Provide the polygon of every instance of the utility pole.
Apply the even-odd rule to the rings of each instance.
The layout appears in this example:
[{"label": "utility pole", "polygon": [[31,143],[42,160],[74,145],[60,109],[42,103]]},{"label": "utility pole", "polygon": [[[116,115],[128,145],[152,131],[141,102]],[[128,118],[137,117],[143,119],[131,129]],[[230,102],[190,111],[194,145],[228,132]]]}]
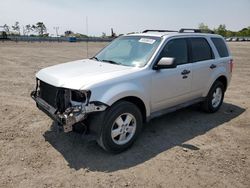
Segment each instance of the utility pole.
[{"label": "utility pole", "polygon": [[59,43],[59,40],[58,35],[59,37],[58,33],[59,27],[58,26],[54,27],[54,28],[56,32],[56,36],[58,40]]},{"label": "utility pole", "polygon": [[26,31],[24,26],[22,24],[22,29],[24,37],[26,35]]},{"label": "utility pole", "polygon": [[56,33],[56,37],[60,36],[58,34],[59,27],[57,25],[56,27],[52,27],[55,29]]},{"label": "utility pole", "polygon": [[86,33],[87,37],[86,46],[86,51],[87,55],[86,53],[88,59],[88,16],[86,16]]}]

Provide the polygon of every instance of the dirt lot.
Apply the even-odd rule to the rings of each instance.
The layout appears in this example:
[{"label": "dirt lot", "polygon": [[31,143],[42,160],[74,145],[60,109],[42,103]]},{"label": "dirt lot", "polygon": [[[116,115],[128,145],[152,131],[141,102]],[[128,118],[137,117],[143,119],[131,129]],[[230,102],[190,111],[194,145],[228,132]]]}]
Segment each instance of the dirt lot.
[{"label": "dirt lot", "polygon": [[[195,107],[190,107],[153,120],[147,125],[138,140],[130,150],[118,155],[107,154],[93,141],[87,139],[77,133],[63,134],[52,127],[52,121],[36,108],[29,95],[34,86],[35,78],[35,72],[44,67],[86,57],[85,43],[1,43],[0,43],[0,181],[0,187],[179,187],[250,187],[250,72],[250,43],[229,43],[234,56],[235,64],[233,79],[225,97],[225,101],[220,111],[214,114],[208,114],[201,112]],[[106,43],[91,43],[89,47],[90,56],[100,49]]]}]

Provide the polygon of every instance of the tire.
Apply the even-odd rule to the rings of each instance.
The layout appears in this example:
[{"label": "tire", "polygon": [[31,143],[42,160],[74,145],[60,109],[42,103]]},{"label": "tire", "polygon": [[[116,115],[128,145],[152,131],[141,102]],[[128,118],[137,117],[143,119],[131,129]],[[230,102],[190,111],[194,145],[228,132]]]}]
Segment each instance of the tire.
[{"label": "tire", "polygon": [[134,142],[138,136],[141,131],[142,127],[142,115],[140,111],[137,106],[132,103],[125,101],[120,101],[111,106],[108,110],[97,116],[93,117],[90,127],[95,124],[98,125],[94,130],[98,130],[97,143],[105,150],[112,153],[119,153],[124,151],[130,147]]},{"label": "tire", "polygon": [[205,100],[202,104],[202,107],[204,111],[209,113],[213,113],[219,110],[223,102],[225,90],[225,86],[219,81],[215,81],[215,82],[210,89],[208,94]]}]

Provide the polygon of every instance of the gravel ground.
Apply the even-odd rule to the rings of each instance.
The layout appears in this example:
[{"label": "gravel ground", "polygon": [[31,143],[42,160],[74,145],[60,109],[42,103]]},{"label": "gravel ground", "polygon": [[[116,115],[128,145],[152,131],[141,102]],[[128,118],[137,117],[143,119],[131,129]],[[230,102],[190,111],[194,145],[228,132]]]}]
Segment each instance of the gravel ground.
[{"label": "gravel ground", "polygon": [[[77,133],[66,134],[58,131],[52,126],[52,121],[40,111],[36,107],[29,95],[35,84],[35,72],[44,67],[86,57],[86,43],[28,43],[0,42],[0,115],[1,119],[0,124],[0,187],[143,187],[250,187],[250,96],[250,43],[228,43],[234,56],[235,67],[231,84],[226,94],[224,103],[220,111],[214,114],[207,114],[200,111],[195,107],[190,107],[153,120],[146,125],[142,134],[130,150],[118,155],[112,155],[105,152],[94,142]],[[89,43],[89,57],[106,45],[106,43]]]}]

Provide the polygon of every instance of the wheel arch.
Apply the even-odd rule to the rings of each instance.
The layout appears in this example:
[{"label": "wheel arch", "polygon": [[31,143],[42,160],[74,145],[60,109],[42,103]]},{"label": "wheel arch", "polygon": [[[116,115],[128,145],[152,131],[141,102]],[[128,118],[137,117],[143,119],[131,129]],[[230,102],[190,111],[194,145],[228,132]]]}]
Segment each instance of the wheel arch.
[{"label": "wheel arch", "polygon": [[213,78],[209,83],[208,86],[203,94],[203,97],[206,97],[209,91],[213,85],[216,81],[220,81],[224,86],[225,88],[225,92],[228,86],[229,81],[226,75],[222,74],[220,74]]},{"label": "wheel arch", "polygon": [[220,81],[224,86],[225,87],[225,91],[226,91],[228,84],[228,82],[226,76],[222,75],[218,77],[215,81],[216,83],[216,81]]},{"label": "wheel arch", "polygon": [[111,106],[115,103],[122,100],[128,101],[135,104],[136,105],[142,110],[143,114],[143,118],[149,116],[150,114],[150,101],[148,93],[147,88],[142,86],[141,84],[140,84],[128,82],[124,83],[121,83],[114,85],[110,87],[106,87],[105,91],[103,91],[103,88],[96,90],[95,91],[91,97],[91,101],[99,101],[109,106]]},{"label": "wheel arch", "polygon": [[142,115],[143,121],[145,124],[147,117],[147,111],[146,106],[143,101],[143,100],[138,97],[134,96],[126,96],[128,97],[124,97],[115,102],[116,103],[121,101],[125,101],[130,102],[136,105],[140,110]]}]

